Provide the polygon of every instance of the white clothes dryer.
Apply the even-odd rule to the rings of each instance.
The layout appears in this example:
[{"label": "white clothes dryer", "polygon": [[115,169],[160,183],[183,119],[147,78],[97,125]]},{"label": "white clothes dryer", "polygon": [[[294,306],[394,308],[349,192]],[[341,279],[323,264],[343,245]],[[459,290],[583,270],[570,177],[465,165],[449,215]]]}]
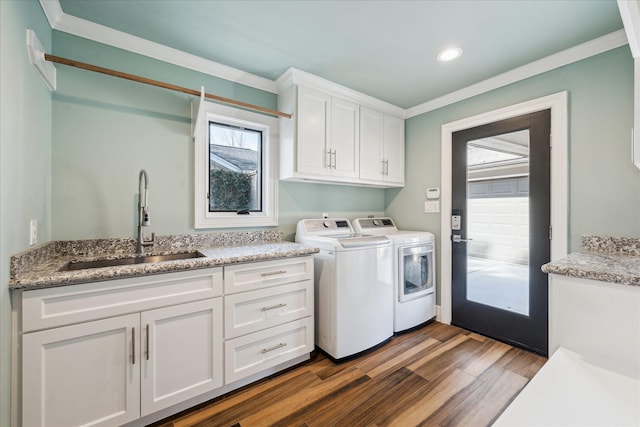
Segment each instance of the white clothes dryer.
[{"label": "white clothes dryer", "polygon": [[347,219],[308,219],[297,222],[296,242],[320,249],[319,253],[314,254],[316,345],[331,357],[337,360],[352,357],[385,342],[393,336],[393,308],[392,241],[384,236],[364,236],[355,234],[351,225]]},{"label": "white clothes dryer", "polygon": [[431,232],[398,230],[392,219],[388,217],[377,218],[358,218],[353,221],[354,232],[372,235],[384,235],[393,241],[394,253],[393,257],[394,283],[394,332],[400,332],[413,328],[429,321],[436,316],[435,267],[435,237]]}]

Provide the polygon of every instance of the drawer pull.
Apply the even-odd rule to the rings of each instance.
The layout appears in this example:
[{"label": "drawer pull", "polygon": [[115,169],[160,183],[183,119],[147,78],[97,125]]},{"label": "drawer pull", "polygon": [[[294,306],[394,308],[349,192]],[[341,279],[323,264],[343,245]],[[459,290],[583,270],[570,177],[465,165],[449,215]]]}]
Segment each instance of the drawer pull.
[{"label": "drawer pull", "polygon": [[287,345],[286,343],[280,343],[270,348],[268,348],[262,349],[261,352],[263,354],[276,350],[283,347]]},{"label": "drawer pull", "polygon": [[280,271],[266,272],[261,274],[262,277],[266,277],[276,275],[283,274],[287,272],[286,270],[278,270]]},{"label": "drawer pull", "polygon": [[272,306],[266,307],[262,307],[261,310],[262,311],[264,312],[267,311],[279,308],[284,307],[288,304],[284,303],[281,303]]}]

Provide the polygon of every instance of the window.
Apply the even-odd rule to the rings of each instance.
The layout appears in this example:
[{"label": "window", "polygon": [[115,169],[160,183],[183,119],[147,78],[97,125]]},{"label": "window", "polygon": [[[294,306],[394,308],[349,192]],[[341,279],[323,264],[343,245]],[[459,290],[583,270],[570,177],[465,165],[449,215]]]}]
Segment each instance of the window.
[{"label": "window", "polygon": [[276,119],[265,115],[207,102],[200,102],[194,131],[195,141],[195,228],[221,228],[267,226],[277,225],[277,179],[275,175],[275,137],[278,123]]}]

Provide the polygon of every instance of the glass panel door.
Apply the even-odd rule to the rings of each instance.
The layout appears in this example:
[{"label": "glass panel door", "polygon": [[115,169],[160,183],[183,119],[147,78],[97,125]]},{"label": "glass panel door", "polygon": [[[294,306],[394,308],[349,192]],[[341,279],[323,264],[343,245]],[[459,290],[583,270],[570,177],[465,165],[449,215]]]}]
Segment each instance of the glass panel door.
[{"label": "glass panel door", "polygon": [[529,129],[475,140],[467,141],[467,261],[467,299],[479,303],[525,315],[529,315]]},{"label": "glass panel door", "polygon": [[451,223],[452,324],[544,354],[548,347],[548,288],[547,277],[540,267],[550,259],[550,118],[549,109],[456,132],[452,136],[452,200]]}]

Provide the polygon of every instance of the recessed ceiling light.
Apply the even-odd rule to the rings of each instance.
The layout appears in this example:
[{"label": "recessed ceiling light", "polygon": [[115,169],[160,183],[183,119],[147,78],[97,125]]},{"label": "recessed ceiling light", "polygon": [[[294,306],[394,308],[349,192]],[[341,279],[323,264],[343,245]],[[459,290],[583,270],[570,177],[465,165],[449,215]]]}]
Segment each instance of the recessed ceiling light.
[{"label": "recessed ceiling light", "polygon": [[459,48],[449,48],[440,52],[437,57],[437,60],[441,62],[447,62],[455,59],[461,56],[463,51]]}]

